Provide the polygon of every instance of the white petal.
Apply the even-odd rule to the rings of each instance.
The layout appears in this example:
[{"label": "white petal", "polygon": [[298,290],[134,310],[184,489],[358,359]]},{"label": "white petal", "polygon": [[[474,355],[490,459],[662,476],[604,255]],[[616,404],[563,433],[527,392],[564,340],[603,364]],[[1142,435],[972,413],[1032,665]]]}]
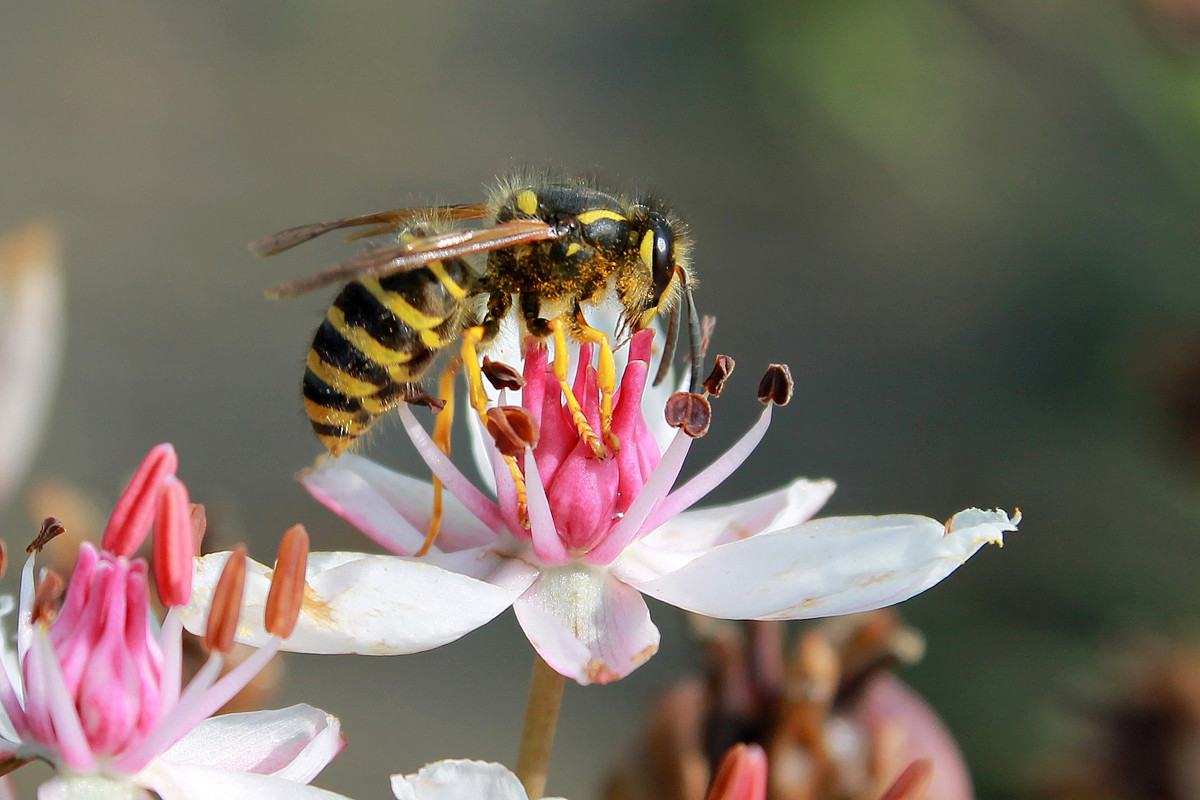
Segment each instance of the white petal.
[{"label": "white petal", "polygon": [[344,795],[290,781],[279,777],[186,764],[173,764],[157,760],[135,777],[139,783],[155,791],[165,800],[331,800],[344,799]]},{"label": "white petal", "polygon": [[[298,479],[314,497],[388,550],[403,555],[410,555],[417,551],[425,539],[432,513],[433,489],[431,483],[392,471],[366,458],[348,452],[338,459],[324,458],[314,467],[301,473]],[[449,492],[443,492],[443,518],[436,546],[442,550],[456,550],[481,545],[493,540],[496,536]]]},{"label": "white petal", "polygon": [[1019,515],[1011,521],[1005,512],[972,509],[956,515],[946,526],[926,517],[908,515],[827,518],[720,546],[661,578],[634,583],[643,593],[706,616],[739,619],[799,619],[844,614],[887,606],[918,594],[943,579],[987,542],[1002,543],[1003,532],[1015,530]]},{"label": "white petal", "polygon": [[726,505],[685,512],[676,516],[642,539],[646,544],[658,548],[697,553],[715,546],[797,525],[807,521],[821,508],[835,489],[834,482],[826,479],[813,481],[801,478],[782,488],[748,500]]},{"label": "white petal", "polygon": [[[298,624],[283,649],[300,652],[384,655],[418,652],[446,644],[483,625],[511,605],[536,576],[536,569],[514,559],[488,561],[480,554],[479,563],[496,565],[495,574],[486,576],[495,583],[442,568],[427,561],[390,556],[337,552],[310,554],[306,576],[308,586]],[[269,638],[263,629],[263,615],[269,583],[270,568],[249,560],[238,640],[259,646]],[[202,633],[214,589],[228,555],[227,551],[197,558],[192,601],[180,613],[185,626],[193,633]]]},{"label": "white petal", "polygon": [[391,776],[392,791],[398,800],[528,800],[528,796],[518,778],[504,766],[496,763],[456,759],[436,762],[425,766],[415,774]]},{"label": "white petal", "polygon": [[609,683],[630,673],[658,651],[659,632],[652,622],[645,602],[638,591],[616,579],[606,571],[576,564],[545,570],[540,578],[513,606],[517,617],[530,641],[544,660],[559,673],[572,678],[581,684]]},{"label": "white petal", "polygon": [[311,706],[296,705],[286,709],[222,715],[206,719],[160,757],[173,764],[189,764],[276,776],[298,783],[308,783],[338,754],[344,745],[337,718]]},{"label": "white petal", "polygon": [[55,777],[41,784],[38,789],[38,800],[149,800],[149,794],[129,780],[90,775]]}]

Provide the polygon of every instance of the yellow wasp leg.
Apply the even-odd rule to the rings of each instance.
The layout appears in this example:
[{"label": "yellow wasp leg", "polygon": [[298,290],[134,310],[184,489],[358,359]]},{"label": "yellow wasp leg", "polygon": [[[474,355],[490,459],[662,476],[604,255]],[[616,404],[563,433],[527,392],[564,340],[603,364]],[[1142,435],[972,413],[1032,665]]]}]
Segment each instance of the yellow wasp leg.
[{"label": "yellow wasp leg", "polygon": [[[454,380],[458,369],[457,364],[449,364],[440,376],[438,396],[445,404],[436,417],[432,438],[442,452],[449,457],[451,449],[451,436],[455,406]],[[443,484],[435,474],[432,479],[434,493],[432,514],[426,538],[415,556],[422,557],[427,554],[435,541],[439,532],[443,513]]]},{"label": "yellow wasp leg", "polygon": [[[479,417],[485,433],[487,429],[487,399],[483,384],[483,378],[477,349],[477,345],[482,341],[485,329],[481,324],[464,329],[461,348],[462,361],[466,366],[469,400]],[[516,486],[518,523],[523,527],[529,528],[526,486],[524,477],[520,471],[516,458],[511,456],[503,456]]]},{"label": "yellow wasp leg", "polygon": [[612,430],[613,399],[616,385],[614,355],[607,335],[587,325],[581,313],[575,318],[579,329],[579,337],[582,341],[595,343],[599,350],[597,369],[597,381],[601,394],[600,417],[603,437],[612,453],[617,454],[620,449],[620,441]]},{"label": "yellow wasp leg", "polygon": [[592,451],[593,455],[598,458],[604,458],[607,453],[605,445],[592,429],[577,399],[574,395],[568,380],[568,348],[561,318],[557,318],[548,322],[553,335],[555,346],[553,366],[554,373],[559,382],[573,420],[580,436]]}]

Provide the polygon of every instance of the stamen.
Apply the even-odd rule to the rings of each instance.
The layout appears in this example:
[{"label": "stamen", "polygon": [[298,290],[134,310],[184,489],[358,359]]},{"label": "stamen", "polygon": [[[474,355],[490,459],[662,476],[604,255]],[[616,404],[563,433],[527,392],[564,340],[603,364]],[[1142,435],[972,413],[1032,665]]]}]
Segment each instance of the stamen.
[{"label": "stamen", "polygon": [[528,448],[536,447],[539,437],[538,427],[531,414],[524,408],[517,406],[504,406],[489,409],[487,413],[487,431],[494,441],[499,452],[505,456],[516,457],[522,454]]},{"label": "stamen", "polygon": [[571,559],[557,531],[553,515],[532,450],[527,450],[525,454],[525,464],[528,493],[528,511],[530,532],[534,553],[541,562],[547,565],[562,565]]},{"label": "stamen", "polygon": [[246,549],[240,543],[232,552],[225,565],[214,591],[210,607],[203,641],[206,649],[210,652],[228,654],[232,649],[240,615],[246,569]]},{"label": "stamen", "polygon": [[195,534],[194,520],[186,486],[174,476],[167,476],[162,489],[153,541],[153,565],[156,589],[160,600],[167,607],[187,605],[191,597]]},{"label": "stamen", "polygon": [[267,632],[282,639],[287,639],[293,631],[301,611],[306,584],[305,578],[309,547],[309,536],[303,525],[298,524],[288,529],[281,541],[265,607],[265,628]]},{"label": "stamen", "polygon": [[653,512],[642,527],[639,536],[655,529],[669,519],[682,512],[701,499],[733,473],[746,459],[762,439],[770,424],[772,405],[768,404],[754,426],[723,455],[681,487],[670,493]]},{"label": "stamen", "polygon": [[691,438],[700,438],[708,432],[712,418],[711,406],[703,395],[684,392],[677,392],[669,398],[665,407],[665,417],[668,425],[681,430]]},{"label": "stamen", "polygon": [[881,795],[880,800],[919,800],[925,797],[925,792],[932,778],[932,762],[928,759],[919,759],[909,764],[901,773],[886,791]]},{"label": "stamen", "polygon": [[482,364],[482,373],[496,390],[507,389],[513,391],[521,389],[525,384],[525,379],[516,369],[506,364],[494,361],[485,355]]},{"label": "stamen", "polygon": [[789,367],[785,364],[771,364],[761,380],[758,389],[758,397],[761,403],[783,406],[790,401],[793,391],[793,382]]},{"label": "stamen", "polygon": [[63,578],[52,570],[44,569],[41,574],[35,592],[31,623],[36,624],[41,623],[48,626],[58,617],[66,584]]},{"label": "stamen", "polygon": [[478,489],[458,469],[439,449],[416,419],[407,405],[403,404],[398,408],[402,423],[419,454],[433,473],[443,482],[448,490],[473,514],[492,529],[497,530],[506,527],[503,516],[498,506]]},{"label": "stamen", "polygon": [[734,359],[726,355],[718,355],[712,371],[703,384],[706,391],[714,397],[720,397],[724,389],[726,382],[733,372],[735,367]]},{"label": "stamen", "polygon": [[48,517],[43,520],[39,532],[32,542],[26,547],[26,553],[31,554],[40,553],[43,548],[53,539],[65,532],[65,528],[61,522],[53,517]]},{"label": "stamen", "polygon": [[68,767],[81,772],[95,770],[96,762],[85,735],[78,711],[75,707],[73,693],[68,689],[48,637],[40,633],[35,633],[30,652],[28,657],[34,661],[31,671],[37,676],[35,683],[44,689],[44,709],[53,725],[53,738]]},{"label": "stamen", "polygon": [[681,432],[675,436],[623,517],[600,543],[583,558],[587,563],[604,565],[609,564],[619,556],[629,544],[638,538],[646,528],[646,519],[670,498],[667,493],[676,480],[694,439]]},{"label": "stamen", "polygon": [[405,395],[404,400],[407,404],[421,406],[429,408],[436,414],[440,414],[447,402],[440,398],[431,396],[425,392],[418,389],[412,389]]},{"label": "stamen", "polygon": [[0,579],[6,574],[8,566],[8,551],[6,542],[0,538]]},{"label": "stamen", "polygon": [[138,549],[149,530],[159,502],[161,488],[167,476],[175,474],[178,464],[178,458],[172,445],[165,443],[151,449],[117,502],[102,539],[102,549],[117,555],[130,556]]}]

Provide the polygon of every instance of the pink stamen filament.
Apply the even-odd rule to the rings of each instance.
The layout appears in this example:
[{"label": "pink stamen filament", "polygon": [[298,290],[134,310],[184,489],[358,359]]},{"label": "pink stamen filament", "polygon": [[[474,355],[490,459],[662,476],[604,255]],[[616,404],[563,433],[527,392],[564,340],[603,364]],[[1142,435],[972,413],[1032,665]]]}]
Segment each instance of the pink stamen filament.
[{"label": "pink stamen filament", "polygon": [[173,607],[168,612],[162,624],[159,638],[162,654],[162,667],[160,683],[160,703],[158,711],[159,724],[172,711],[179,699],[181,687],[182,647],[182,622]]},{"label": "pink stamen filament", "polygon": [[71,693],[68,689],[48,637],[41,631],[35,631],[27,665],[32,680],[26,683],[26,711],[35,706],[46,715],[53,729],[48,736],[37,736],[43,742],[55,742],[66,765],[74,770],[87,771],[95,769],[96,761],[88,742]]},{"label": "pink stamen filament", "polygon": [[431,471],[440,479],[445,487],[472,513],[496,532],[506,527],[501,509],[470,482],[440,450],[414,416],[406,403],[401,403],[399,411],[402,423],[422,458]]},{"label": "pink stamen filament", "polygon": [[550,505],[537,466],[532,450],[527,449],[525,456],[525,472],[530,528],[534,553],[545,565],[559,565],[568,562],[571,558],[558,534]]},{"label": "pink stamen filament", "polygon": [[681,487],[667,496],[638,532],[638,538],[656,529],[668,520],[681,513],[700,500],[727,478],[745,461],[761,441],[769,426],[772,413],[772,405],[768,404],[753,427],[724,454]]},{"label": "pink stamen filament", "polygon": [[141,770],[155,757],[173,745],[195,726],[215,713],[246,687],[278,651],[283,641],[276,637],[271,637],[267,643],[213,684],[213,680],[219,673],[224,659],[215,652],[186,689],[176,705],[151,734],[114,764],[121,771],[131,775]]},{"label": "pink stamen filament", "polygon": [[681,431],[676,435],[624,516],[610,531],[600,544],[583,557],[586,562],[597,565],[606,565],[615,560],[640,533],[647,518],[664,498],[678,476],[693,440]]}]

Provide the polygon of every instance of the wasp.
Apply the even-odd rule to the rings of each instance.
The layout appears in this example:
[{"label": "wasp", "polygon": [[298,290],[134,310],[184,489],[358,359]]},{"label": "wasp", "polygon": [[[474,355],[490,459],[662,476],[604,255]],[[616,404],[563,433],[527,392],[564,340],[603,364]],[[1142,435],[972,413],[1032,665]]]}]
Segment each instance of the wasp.
[{"label": "wasp", "polygon": [[[629,197],[603,190],[587,180],[516,177],[500,181],[486,203],[384,211],[288,228],[250,243],[258,255],[273,255],[337,229],[367,228],[347,235],[351,239],[390,235],[392,241],[310,276],[274,287],[268,294],[282,299],[334,284],[345,283],[313,337],[302,384],[305,408],[316,434],[335,457],[348,449],[384,414],[403,401],[429,400],[418,384],[438,354],[457,343],[468,377],[469,399],[482,419],[487,409],[477,352],[495,339],[514,307],[523,333],[555,340],[555,372],[580,433],[598,458],[620,447],[610,428],[613,387],[612,348],[607,335],[587,325],[584,310],[615,297],[622,309],[618,335],[644,329],[660,316],[668,315],[667,340],[655,383],[665,377],[679,329],[681,300],[687,307],[692,391],[699,391],[703,355],[699,321],[693,298],[695,281],[688,260],[690,238],[686,227],[660,200],[648,195]],[[601,392],[601,432],[593,431],[568,386],[566,336],[598,345]],[[442,429],[439,444],[448,449],[449,429]]]}]

